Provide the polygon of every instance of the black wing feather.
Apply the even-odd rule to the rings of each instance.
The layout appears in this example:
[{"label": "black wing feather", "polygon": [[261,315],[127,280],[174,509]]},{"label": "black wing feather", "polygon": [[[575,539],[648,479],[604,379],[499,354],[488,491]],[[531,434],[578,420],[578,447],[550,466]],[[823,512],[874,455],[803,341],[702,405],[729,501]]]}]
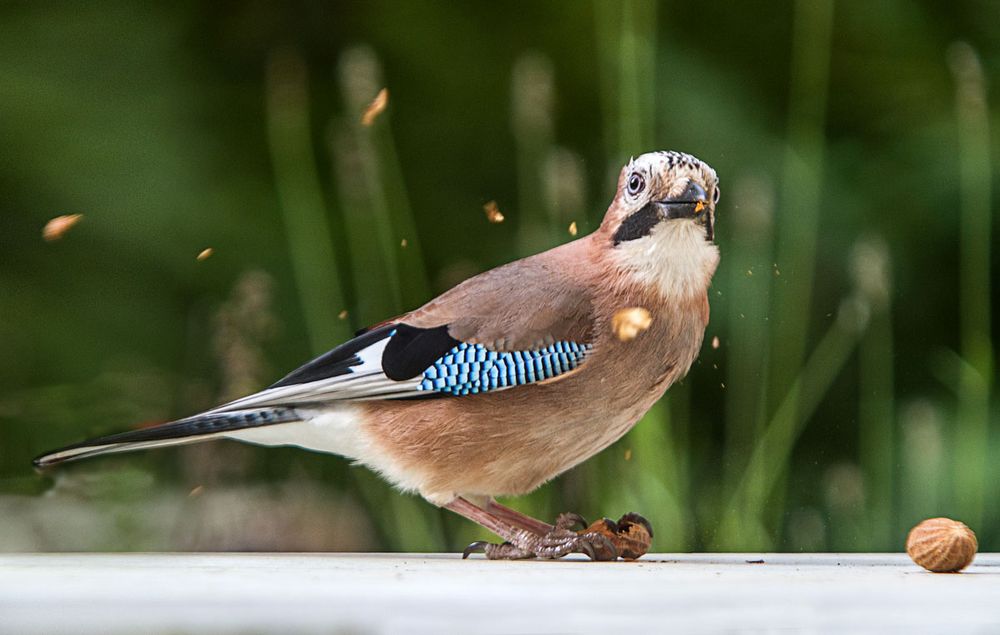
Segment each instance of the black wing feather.
[{"label": "black wing feather", "polygon": [[351,367],[363,363],[357,353],[367,347],[389,336],[395,326],[391,324],[367,331],[303,365],[268,388],[275,388],[306,383],[351,373]]},{"label": "black wing feather", "polygon": [[461,343],[449,334],[447,325],[431,328],[419,328],[400,323],[396,326],[397,330],[387,345],[383,355],[382,366],[387,377],[396,381],[401,381],[414,378],[423,373],[431,364]]},{"label": "black wing feather", "polygon": [[385,348],[382,359],[382,370],[389,379],[399,381],[415,378],[423,372],[436,360],[461,343],[449,335],[447,325],[433,328],[419,328],[396,322],[367,331],[300,367],[270,387],[277,388],[317,381],[351,373],[353,367],[360,365],[362,361],[358,353],[369,346],[387,337],[391,337]]}]

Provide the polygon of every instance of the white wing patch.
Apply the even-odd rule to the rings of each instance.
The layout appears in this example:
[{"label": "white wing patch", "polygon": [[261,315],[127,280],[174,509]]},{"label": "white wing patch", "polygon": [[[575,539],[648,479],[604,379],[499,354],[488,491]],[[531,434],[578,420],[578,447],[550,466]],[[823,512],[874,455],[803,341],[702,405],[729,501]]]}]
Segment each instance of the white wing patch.
[{"label": "white wing patch", "polygon": [[278,405],[304,405],[332,401],[396,398],[421,394],[418,389],[422,377],[401,381],[395,381],[387,377],[382,368],[382,355],[390,338],[384,338],[355,353],[362,363],[350,367],[347,373],[329,378],[303,383],[270,388],[223,405],[208,412],[211,413]]}]

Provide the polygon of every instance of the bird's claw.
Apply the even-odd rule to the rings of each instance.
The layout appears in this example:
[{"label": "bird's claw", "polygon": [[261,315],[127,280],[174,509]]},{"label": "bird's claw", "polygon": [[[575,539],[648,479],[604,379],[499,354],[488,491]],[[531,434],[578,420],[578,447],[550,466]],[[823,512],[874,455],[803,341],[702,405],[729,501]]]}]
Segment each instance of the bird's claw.
[{"label": "bird's claw", "polygon": [[467,559],[472,553],[485,553],[487,546],[491,545],[486,541],[476,541],[471,543],[463,550],[462,559]]},{"label": "bird's claw", "polygon": [[618,550],[614,543],[605,536],[598,533],[588,532],[578,535],[581,540],[581,546],[586,550],[585,552],[592,561],[611,561],[616,560],[619,556]]}]

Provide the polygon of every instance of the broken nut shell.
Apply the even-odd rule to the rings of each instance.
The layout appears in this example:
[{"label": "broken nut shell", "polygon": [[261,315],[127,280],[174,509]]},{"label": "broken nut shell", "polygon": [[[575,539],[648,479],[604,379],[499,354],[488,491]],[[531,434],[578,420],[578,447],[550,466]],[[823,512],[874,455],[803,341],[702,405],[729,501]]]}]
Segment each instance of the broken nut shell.
[{"label": "broken nut shell", "polygon": [[617,522],[607,518],[600,519],[578,533],[598,533],[608,538],[617,550],[618,556],[626,560],[635,560],[646,554],[650,547],[653,534],[651,525],[640,515],[633,513],[624,514]]}]

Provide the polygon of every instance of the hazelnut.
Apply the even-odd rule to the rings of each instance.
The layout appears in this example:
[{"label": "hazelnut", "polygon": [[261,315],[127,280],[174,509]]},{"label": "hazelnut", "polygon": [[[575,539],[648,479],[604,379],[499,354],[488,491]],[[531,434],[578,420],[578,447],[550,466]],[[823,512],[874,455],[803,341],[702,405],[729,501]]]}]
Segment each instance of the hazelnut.
[{"label": "hazelnut", "polygon": [[961,522],[946,518],[933,518],[921,522],[910,531],[906,544],[907,553],[915,563],[932,572],[957,572],[965,568],[972,562],[978,547],[976,536],[972,530]]}]

